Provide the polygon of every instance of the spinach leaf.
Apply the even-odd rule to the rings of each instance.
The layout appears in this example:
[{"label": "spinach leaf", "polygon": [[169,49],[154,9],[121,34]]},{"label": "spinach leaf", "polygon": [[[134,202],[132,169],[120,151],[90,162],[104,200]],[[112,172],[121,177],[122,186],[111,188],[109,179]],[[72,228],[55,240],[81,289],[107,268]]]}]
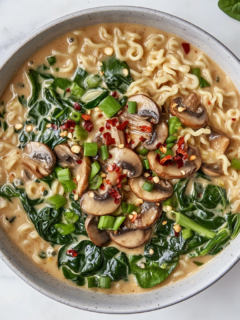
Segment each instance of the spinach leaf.
[{"label": "spinach leaf", "polygon": [[122,252],[120,258],[116,257],[115,257],[119,252],[118,248],[112,247],[108,247],[102,251],[103,256],[104,260],[102,268],[98,272],[98,274],[104,276],[108,276],[110,277],[112,281],[118,281],[122,279],[127,280],[128,278],[128,268],[129,270],[126,254]]},{"label": "spinach leaf", "polygon": [[132,83],[133,80],[130,73],[130,69],[126,62],[119,60],[116,57],[112,56],[110,57],[104,61],[102,63],[101,71],[104,73],[103,76],[105,80],[107,86],[110,90],[114,91],[118,91],[123,94],[127,91],[128,86]]},{"label": "spinach leaf", "polygon": [[30,107],[34,105],[37,100],[38,100],[41,89],[41,85],[38,80],[38,75],[40,74],[36,71],[32,69],[29,69],[28,74],[32,88],[32,95],[30,99],[28,104]]},{"label": "spinach leaf", "polygon": [[81,286],[83,286],[85,283],[85,278],[83,276],[77,275],[70,270],[69,268],[65,267],[64,268],[63,266],[62,271],[66,279],[73,281],[76,285]]},{"label": "spinach leaf", "polygon": [[216,208],[219,205],[217,204],[221,204],[224,210],[225,209],[226,209],[228,202],[226,192],[227,191],[219,186],[208,184],[203,193],[202,197],[198,202],[204,206],[205,208],[212,209]]},{"label": "spinach leaf", "polygon": [[55,78],[51,85],[52,88],[56,90],[57,87],[65,91],[66,89],[70,87],[72,83],[69,79],[65,78]]},{"label": "spinach leaf", "polygon": [[32,124],[33,122],[36,126],[38,124],[41,117],[48,115],[49,112],[51,108],[51,106],[44,101],[43,100],[39,101],[35,104],[32,107],[29,111],[27,116],[32,118]]},{"label": "spinach leaf", "polygon": [[75,227],[75,231],[74,233],[78,235],[84,235],[88,236],[87,232],[85,228],[85,223],[86,217],[79,217],[79,220],[78,221],[74,223]]},{"label": "spinach leaf", "polygon": [[169,135],[173,135],[174,133],[178,132],[179,128],[183,125],[182,124],[179,118],[175,116],[174,116],[170,118],[168,122],[169,131]]},{"label": "spinach leaf", "polygon": [[82,88],[85,88],[85,79],[87,78],[88,74],[85,70],[81,68],[77,68],[77,69],[74,76],[73,81],[74,82],[79,86]]},{"label": "spinach leaf", "polygon": [[130,256],[129,260],[130,262],[130,267],[132,272],[135,276],[140,287],[145,288],[150,288],[160,283],[166,279],[175,268],[177,266],[178,262],[179,261],[175,261],[171,263],[169,263],[165,269],[161,268],[160,268],[158,264],[154,262],[149,262],[145,263],[144,268],[138,266],[137,262],[143,258],[141,254],[136,256]]},{"label": "spinach leaf", "polygon": [[218,5],[221,10],[225,13],[232,18],[240,21],[240,1],[238,0],[219,0]]},{"label": "spinach leaf", "polygon": [[20,102],[22,106],[26,107],[27,105],[27,101],[24,95],[20,95],[22,96],[18,96],[18,101]]}]

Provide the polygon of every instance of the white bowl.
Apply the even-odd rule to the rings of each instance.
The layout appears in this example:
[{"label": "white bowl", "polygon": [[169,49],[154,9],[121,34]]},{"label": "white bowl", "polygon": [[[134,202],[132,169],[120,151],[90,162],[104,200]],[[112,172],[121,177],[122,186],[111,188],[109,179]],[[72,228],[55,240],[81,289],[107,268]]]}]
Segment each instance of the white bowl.
[{"label": "white bowl", "polygon": [[[97,312],[119,314],[145,312],[169,306],[182,301],[204,290],[220,278],[235,265],[240,256],[240,235],[225,249],[203,268],[191,276],[172,285],[167,286],[141,294],[121,295],[107,295],[84,290],[64,283],[49,275],[40,269],[21,252],[10,240],[4,231],[0,229],[0,256],[11,269],[25,281],[40,292],[55,300],[80,309]],[[58,19],[38,30],[18,46],[9,56],[0,69],[0,95],[16,71],[26,60],[30,56],[43,46],[57,37],[71,30],[96,24],[109,22],[122,23],[134,23],[146,25],[176,34],[205,52],[220,66],[232,80],[240,92],[240,62],[226,47],[213,37],[204,31],[188,22],[176,17],[159,11],[143,8],[124,6],[114,6],[110,7],[101,7],[77,12]]]}]

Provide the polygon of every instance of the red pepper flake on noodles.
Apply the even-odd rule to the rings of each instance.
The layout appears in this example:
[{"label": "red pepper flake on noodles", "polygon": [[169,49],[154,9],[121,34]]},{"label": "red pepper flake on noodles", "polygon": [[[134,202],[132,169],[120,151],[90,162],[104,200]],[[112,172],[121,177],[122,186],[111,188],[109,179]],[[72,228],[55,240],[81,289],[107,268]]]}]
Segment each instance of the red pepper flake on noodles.
[{"label": "red pepper flake on noodles", "polygon": [[165,156],[167,157],[162,158],[159,162],[159,164],[163,166],[167,166],[171,164],[172,164],[173,156],[169,155]]},{"label": "red pepper flake on noodles", "polygon": [[182,43],[182,46],[186,55],[187,54],[190,52],[190,44],[188,43]]},{"label": "red pepper flake on noodles", "polygon": [[73,106],[75,110],[81,110],[81,105],[80,107],[79,103],[75,102]]},{"label": "red pepper flake on noodles", "polygon": [[90,120],[86,120],[88,121],[85,121],[83,125],[84,129],[88,131],[89,132],[91,132],[93,128],[93,125],[91,121]]},{"label": "red pepper flake on noodles", "polygon": [[232,118],[232,121],[236,121],[236,118]]},{"label": "red pepper flake on noodles", "polygon": [[86,114],[82,114],[82,118],[87,121],[88,120],[92,119],[91,118],[91,116]]},{"label": "red pepper flake on noodles", "polygon": [[118,119],[117,118],[114,118],[106,120],[107,123],[112,126],[115,127],[118,121]]},{"label": "red pepper flake on noodles", "polygon": [[117,125],[117,129],[120,130],[124,130],[129,123],[130,122],[126,120],[121,123],[122,124]]},{"label": "red pepper flake on noodles", "polygon": [[115,139],[110,136],[112,135],[108,132],[107,132],[103,134],[103,139],[104,137],[107,146],[111,145],[116,143]]}]

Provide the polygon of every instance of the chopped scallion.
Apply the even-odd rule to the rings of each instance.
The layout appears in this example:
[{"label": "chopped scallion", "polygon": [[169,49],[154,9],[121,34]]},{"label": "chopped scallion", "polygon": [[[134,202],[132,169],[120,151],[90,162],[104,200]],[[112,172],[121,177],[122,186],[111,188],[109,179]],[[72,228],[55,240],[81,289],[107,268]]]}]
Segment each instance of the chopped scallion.
[{"label": "chopped scallion", "polygon": [[133,101],[129,101],[128,104],[128,111],[130,114],[134,114],[137,113],[137,102]]},{"label": "chopped scallion", "polygon": [[63,236],[73,233],[75,231],[75,227],[74,224],[69,224],[59,223],[54,225],[58,232]]},{"label": "chopped scallion", "polygon": [[95,74],[96,75],[92,74],[88,76],[87,77],[85,80],[87,88],[95,88],[102,82],[102,78],[99,75]]},{"label": "chopped scallion", "polygon": [[142,150],[137,151],[138,154],[144,156],[146,156],[148,153],[148,149],[144,148],[140,149]]},{"label": "chopped scallion", "polygon": [[70,88],[71,89],[71,93],[74,97],[79,98],[80,98],[84,95],[85,91],[84,89],[79,86],[79,85],[74,82],[73,82]]},{"label": "chopped scallion", "polygon": [[151,192],[152,191],[154,186],[153,183],[146,181],[145,181],[142,187],[142,189],[148,192]]},{"label": "chopped scallion", "polygon": [[71,175],[70,170],[69,168],[64,168],[66,169],[61,169],[59,170],[58,168],[57,173],[58,180],[63,181],[67,181],[71,179]]},{"label": "chopped scallion", "polygon": [[91,181],[89,187],[90,189],[95,190],[97,189],[101,186],[102,182],[102,178],[98,175],[96,175]]},{"label": "chopped scallion", "polygon": [[51,66],[56,63],[56,57],[54,56],[49,56],[46,58],[50,66]]},{"label": "chopped scallion", "polygon": [[182,235],[183,239],[187,240],[188,239],[192,237],[193,235],[194,234],[192,230],[190,229],[185,228],[185,229],[182,230]]},{"label": "chopped scallion", "polygon": [[144,159],[143,162],[143,164],[146,170],[150,169],[150,167],[148,159]]},{"label": "chopped scallion", "polygon": [[89,182],[96,176],[100,169],[100,166],[98,162],[96,161],[92,163],[91,166],[91,171],[89,177]]},{"label": "chopped scallion", "polygon": [[77,112],[73,111],[75,112],[71,112],[70,116],[69,116],[71,120],[76,121],[74,122],[79,122],[81,118],[81,114]]},{"label": "chopped scallion", "polygon": [[77,222],[79,220],[79,216],[75,213],[71,211],[66,211],[68,212],[64,212],[64,216],[67,222],[67,223],[71,224]]},{"label": "chopped scallion", "polygon": [[99,280],[97,276],[89,276],[91,277],[87,277],[88,287],[89,288],[98,287],[98,284]]},{"label": "chopped scallion", "polygon": [[240,159],[232,159],[231,164],[232,167],[237,170],[240,170]]},{"label": "chopped scallion", "polygon": [[104,145],[100,147],[102,159],[103,161],[109,158],[108,148],[107,145]]},{"label": "chopped scallion", "polygon": [[98,228],[103,230],[108,229],[112,229],[116,218],[112,216],[101,216],[99,220],[98,227]]},{"label": "chopped scallion", "polygon": [[103,99],[99,105],[99,108],[103,111],[105,115],[109,118],[113,117],[122,107],[117,100],[113,97],[109,95],[104,100]]},{"label": "chopped scallion", "polygon": [[83,127],[76,125],[74,129],[73,136],[72,140],[75,141],[81,141],[87,139],[88,135],[88,133]]},{"label": "chopped scallion", "polygon": [[52,196],[48,198],[47,198],[46,202],[52,207],[55,209],[58,209],[63,206],[67,204],[67,199],[61,195],[57,195],[59,194]]},{"label": "chopped scallion", "polygon": [[102,288],[107,289],[111,288],[111,278],[108,276],[101,276],[99,279],[99,288]]},{"label": "chopped scallion", "polygon": [[166,143],[168,143],[166,144],[171,143],[177,140],[177,136],[171,135],[166,139]]},{"label": "chopped scallion", "polygon": [[118,230],[121,225],[126,218],[127,217],[117,217],[115,220],[114,224],[112,228],[112,230],[116,231],[117,230]]},{"label": "chopped scallion", "polygon": [[97,143],[86,143],[88,142],[84,143],[84,156],[95,156],[97,155],[98,147]]}]

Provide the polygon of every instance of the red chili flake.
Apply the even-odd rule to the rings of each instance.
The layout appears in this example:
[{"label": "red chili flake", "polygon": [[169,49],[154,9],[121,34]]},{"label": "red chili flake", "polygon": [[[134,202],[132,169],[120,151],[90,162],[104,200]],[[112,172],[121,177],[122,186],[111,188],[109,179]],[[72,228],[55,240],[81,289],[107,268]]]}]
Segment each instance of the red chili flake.
[{"label": "red chili flake", "polygon": [[140,126],[142,132],[146,132],[151,133],[152,132],[152,128],[147,126]]},{"label": "red chili flake", "polygon": [[182,46],[185,52],[185,54],[188,54],[190,51],[190,44],[188,43],[182,43]]},{"label": "red chili flake", "polygon": [[118,128],[116,129],[120,130],[124,130],[129,123],[130,122],[126,120],[124,121],[116,127]]},{"label": "red chili flake", "polygon": [[108,179],[106,179],[106,183],[109,185],[111,185],[111,181]]},{"label": "red chili flake", "polygon": [[121,168],[117,166],[115,171],[117,171],[115,172],[119,174],[121,172]]},{"label": "red chili flake", "polygon": [[106,129],[110,130],[111,128],[111,126],[107,121],[105,126],[106,128]]},{"label": "red chili flake", "polygon": [[120,174],[119,176],[118,174],[117,182],[119,185],[122,181],[126,176],[126,174]]},{"label": "red chili flake", "polygon": [[150,176],[146,178],[148,179],[146,180],[150,180],[150,181],[154,178]]},{"label": "red chili flake", "polygon": [[179,148],[183,150],[184,149],[184,145],[185,141],[184,142],[184,137],[181,137],[178,141],[177,143],[178,147]]},{"label": "red chili flake", "polygon": [[212,102],[208,101],[208,105],[211,105],[211,103]]},{"label": "red chili flake", "polygon": [[112,157],[112,154],[109,154],[109,159],[113,158]]},{"label": "red chili flake", "polygon": [[121,189],[122,185],[120,183],[119,185],[118,183],[117,188]]},{"label": "red chili flake", "polygon": [[117,118],[114,118],[106,120],[107,123],[112,126],[115,127],[118,121],[118,119]]},{"label": "red chili flake", "polygon": [[83,125],[84,129],[88,131],[89,132],[91,132],[93,128],[93,125],[91,121],[90,120],[86,120],[88,121],[85,121]]},{"label": "red chili flake", "polygon": [[75,121],[69,119],[61,126],[60,127],[61,130],[68,130],[73,127],[74,128],[76,126]]},{"label": "red chili flake", "polygon": [[82,160],[77,160],[76,162],[80,165],[81,163],[82,165]]},{"label": "red chili flake", "polygon": [[66,92],[70,92],[71,91],[69,87],[68,89],[67,87]]},{"label": "red chili flake", "polygon": [[102,190],[105,190],[105,188],[104,184],[101,184],[100,189],[100,190],[104,191]]},{"label": "red chili flake", "polygon": [[77,179],[75,178],[73,180],[77,185]]},{"label": "red chili flake", "polygon": [[52,124],[51,126],[54,130],[58,130],[58,126],[56,124]]},{"label": "red chili flake", "polygon": [[146,138],[145,138],[141,136],[141,137],[138,139],[142,142],[146,141]]},{"label": "red chili flake", "polygon": [[99,118],[103,117],[103,114],[99,114],[98,117]]},{"label": "red chili flake", "polygon": [[130,141],[130,137],[128,133],[124,132],[125,138],[125,146],[126,148],[130,148],[129,141]]},{"label": "red chili flake", "polygon": [[232,118],[232,121],[236,121],[236,118]]},{"label": "red chili flake", "polygon": [[113,172],[116,168],[117,167],[115,163],[108,165],[107,170],[109,172]]},{"label": "red chili flake", "polygon": [[92,119],[91,118],[91,116],[86,114],[82,114],[82,118],[87,121],[88,120]]},{"label": "red chili flake", "polygon": [[66,254],[67,252],[67,255],[69,255],[73,257],[77,257],[78,254],[77,251],[72,249],[73,250],[67,250]]},{"label": "red chili flake", "polygon": [[115,139],[110,136],[112,135],[108,132],[107,132],[103,134],[103,138],[105,139],[107,147],[108,146],[116,143]]},{"label": "red chili flake", "polygon": [[121,201],[118,199],[114,199],[114,203],[117,204]]},{"label": "red chili flake", "polygon": [[173,156],[169,155],[167,155],[167,156],[160,160],[159,163],[160,165],[165,166],[169,166],[167,165],[172,164]]},{"label": "red chili flake", "polygon": [[177,163],[178,168],[181,168],[183,165],[184,164],[183,161],[182,155],[178,154],[179,155],[175,156],[173,160]]},{"label": "red chili flake", "polygon": [[112,188],[108,190],[108,194],[113,198],[118,200],[122,197],[121,196],[118,191]]},{"label": "red chili flake", "polygon": [[71,129],[69,130],[67,131],[69,132],[73,132],[75,130]]},{"label": "red chili flake", "polygon": [[75,110],[81,110],[81,105],[80,107],[79,103],[75,102],[73,106]]},{"label": "red chili flake", "polygon": [[99,130],[101,132],[103,132],[105,128],[104,127],[100,127]]},{"label": "red chili flake", "polygon": [[123,111],[121,109],[118,113],[119,116],[122,115]]},{"label": "red chili flake", "polygon": [[73,193],[76,194],[76,190],[73,190]]},{"label": "red chili flake", "polygon": [[179,232],[174,231],[175,235],[175,237],[179,237]]},{"label": "red chili flake", "polygon": [[158,149],[161,147],[166,147],[166,144],[164,143],[165,144],[159,143],[156,145],[157,150]]},{"label": "red chili flake", "polygon": [[179,148],[179,149],[176,150],[176,152],[179,156],[179,153],[182,157],[184,161],[185,160],[188,159],[188,155],[187,152],[186,152],[183,150]]},{"label": "red chili flake", "polygon": [[115,91],[114,90],[111,94],[112,97],[116,98],[117,96],[117,92]]}]

